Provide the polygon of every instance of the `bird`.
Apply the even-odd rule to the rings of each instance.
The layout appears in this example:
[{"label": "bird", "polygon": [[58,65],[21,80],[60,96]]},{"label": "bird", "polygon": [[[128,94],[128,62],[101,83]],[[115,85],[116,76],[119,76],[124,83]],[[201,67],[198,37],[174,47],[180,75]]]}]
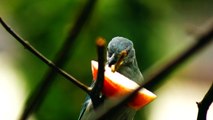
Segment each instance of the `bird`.
[{"label": "bird", "polygon": [[[112,39],[108,44],[107,48],[107,52],[106,56],[107,60],[106,65],[111,68],[111,71],[114,72],[116,71],[133,81],[137,83],[137,84],[141,84],[144,80],[143,76],[138,66],[138,64],[136,58],[135,50],[132,41],[126,38],[117,36],[119,37],[117,37],[112,38]],[[133,120],[136,113],[136,110],[131,108],[127,105],[122,106],[120,109],[115,111],[113,115],[107,116],[106,120]],[[92,120],[95,118],[90,116],[89,117],[91,110],[94,114],[94,111],[91,100],[89,96],[87,96],[84,104],[80,113],[78,120]],[[94,84],[93,82],[92,87]]]}]

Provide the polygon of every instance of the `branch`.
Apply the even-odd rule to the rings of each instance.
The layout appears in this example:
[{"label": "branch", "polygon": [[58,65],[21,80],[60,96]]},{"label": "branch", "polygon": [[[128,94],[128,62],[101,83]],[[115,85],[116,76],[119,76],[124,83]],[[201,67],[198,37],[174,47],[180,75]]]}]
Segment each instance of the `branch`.
[{"label": "branch", "polygon": [[130,94],[126,96],[126,97],[116,104],[109,107],[110,108],[102,111],[104,112],[100,112],[97,117],[98,119],[102,119],[106,116],[114,113],[112,112],[115,111],[127,103],[136,95],[138,91],[144,87],[148,89],[149,89],[153,90],[157,84],[158,84],[165,80],[163,79],[165,78],[172,72],[182,63],[188,59],[190,57],[196,53],[210,43],[213,39],[213,26],[211,26],[211,28],[205,33],[199,37],[197,39],[195,44],[194,44],[181,54],[174,59],[169,62],[168,63],[168,64],[161,68],[161,69],[145,79],[147,80],[142,84]]},{"label": "branch", "polygon": [[156,86],[160,84],[163,80],[164,81],[163,79],[169,75],[171,73],[180,65],[190,57],[196,53],[210,43],[213,39],[213,25],[212,28],[209,29],[208,32],[207,32],[195,40],[193,40],[197,43],[195,43],[190,47],[182,53],[176,57],[172,60],[168,62],[158,70],[155,71],[150,74],[146,77],[147,82],[148,81],[144,86],[146,88],[150,90],[155,90]]},{"label": "branch", "polygon": [[98,64],[99,62],[98,69],[98,76],[94,86],[92,89],[89,87],[80,82],[72,76],[67,73],[63,70],[56,66],[53,62],[49,60],[37,50],[33,47],[30,43],[19,36],[0,18],[0,22],[5,29],[19,42],[28,50],[36,56],[50,67],[54,70],[73,83],[88,94],[89,94],[92,100],[94,107],[97,108],[102,102],[100,97],[103,86],[104,78],[104,73],[105,55],[105,49],[106,41],[102,38],[98,38],[96,42],[98,55]]},{"label": "branch", "polygon": [[[75,22],[73,27],[69,30],[68,35],[69,35],[65,41],[61,48],[55,57],[54,62],[57,66],[62,68],[68,61],[71,56],[69,55],[72,55],[74,43],[77,37],[81,31],[86,22],[89,18],[92,11],[97,0],[89,0],[85,6],[80,13]],[[20,119],[23,120],[27,119],[30,114],[34,111],[38,109],[48,92],[49,89],[53,82],[56,75],[54,70],[50,69],[46,72],[46,73],[43,78],[34,91],[33,90],[26,102],[25,107],[22,114]]]},{"label": "branch", "polygon": [[98,74],[97,79],[93,88],[92,89],[91,93],[89,94],[93,104],[94,108],[96,108],[102,103],[101,94],[103,86],[104,80],[104,73],[105,69],[104,71],[105,59],[105,49],[106,41],[102,38],[98,38],[96,42],[98,55]]},{"label": "branch", "polygon": [[0,18],[0,22],[4,28],[5,28],[8,33],[9,33],[19,42],[28,50],[36,56],[42,61],[45,63],[55,71],[62,75],[64,77],[68,80],[70,81],[81,89],[87,93],[91,92],[90,91],[90,88],[82,83],[72,76],[68,74],[68,73],[56,66],[53,62],[48,59],[38,51],[31,45],[30,44],[29,42],[23,39],[16,34],[2,19],[3,18]]},{"label": "branch", "polygon": [[197,102],[198,108],[198,113],[197,120],[206,120],[206,118],[207,112],[209,108],[213,101],[213,82],[210,88],[206,94],[201,102]]},{"label": "branch", "polygon": [[19,42],[28,50],[36,56],[50,67],[51,67],[53,71],[55,71],[60,74],[68,80],[70,81],[78,87],[87,93],[90,93],[91,89],[87,86],[82,83],[72,76],[68,74],[68,73],[56,66],[53,62],[49,60],[43,55],[38,51],[31,45],[30,44],[29,42],[23,39],[14,32],[2,19],[3,18],[0,18],[0,22],[4,28],[5,28],[8,33],[9,33]]}]

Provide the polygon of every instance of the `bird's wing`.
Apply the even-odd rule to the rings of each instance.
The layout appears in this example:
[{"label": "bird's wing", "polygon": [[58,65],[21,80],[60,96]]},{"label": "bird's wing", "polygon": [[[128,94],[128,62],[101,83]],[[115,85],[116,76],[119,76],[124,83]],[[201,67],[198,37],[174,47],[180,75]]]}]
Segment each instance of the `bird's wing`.
[{"label": "bird's wing", "polygon": [[88,107],[88,106],[90,99],[89,95],[87,95],[84,103],[80,112],[80,114],[78,120],[82,120],[81,119],[85,112],[87,107]]},{"label": "bird's wing", "polygon": [[[87,95],[84,103],[80,112],[80,114],[78,120],[81,120],[88,106],[91,101],[91,99],[89,95]],[[93,82],[90,87],[94,87],[95,83],[96,82]]]}]

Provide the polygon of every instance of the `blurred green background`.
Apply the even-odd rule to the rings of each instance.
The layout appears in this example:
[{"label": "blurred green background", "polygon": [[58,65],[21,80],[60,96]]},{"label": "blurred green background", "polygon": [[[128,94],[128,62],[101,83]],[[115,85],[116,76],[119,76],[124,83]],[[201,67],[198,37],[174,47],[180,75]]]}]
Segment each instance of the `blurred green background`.
[{"label": "blurred green background", "polygon": [[[163,59],[169,60],[192,43],[197,34],[201,30],[200,26],[205,25],[213,16],[213,0],[164,0],[160,1],[156,0],[99,0],[97,3],[93,12],[80,33],[75,42],[72,49],[73,53],[70,57],[69,61],[64,69],[85,84],[90,85],[92,78],[91,74],[90,61],[97,58],[95,43],[96,38],[100,36],[104,37],[109,42],[114,36],[122,36],[128,38],[133,41],[136,51],[137,58],[139,66],[143,73],[153,65]],[[44,0],[0,0],[0,16],[22,37],[27,40],[37,49],[48,58],[52,60],[62,45],[68,35],[68,31],[73,25],[82,9],[88,0],[62,0],[58,1]],[[186,63],[174,74],[169,77],[169,81],[156,91],[154,91],[158,96],[157,100],[138,112],[135,119],[138,120],[144,119],[151,120],[179,120],[196,119],[197,111],[195,102],[200,101],[208,89],[213,79],[213,53],[213,45],[211,44],[207,49],[191,59]],[[0,101],[0,119],[8,120],[17,119],[29,94],[34,90],[49,67],[46,65],[28,51],[16,41],[5,31],[3,27],[0,27]],[[39,110],[30,118],[37,120],[65,120],[69,119],[73,120],[77,119],[86,94],[71,83],[58,75],[43,103]],[[178,116],[188,116],[181,118],[174,118],[173,114],[178,111]],[[213,119],[213,115],[209,115],[208,120]],[[213,112],[211,106],[209,114]]]}]

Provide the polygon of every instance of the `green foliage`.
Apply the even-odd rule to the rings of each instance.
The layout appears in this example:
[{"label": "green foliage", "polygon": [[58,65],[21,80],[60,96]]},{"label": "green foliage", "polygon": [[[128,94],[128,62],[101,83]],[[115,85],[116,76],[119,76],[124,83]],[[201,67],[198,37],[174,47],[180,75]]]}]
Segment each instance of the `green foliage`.
[{"label": "green foliage", "polygon": [[[111,0],[102,0],[104,1],[99,1],[90,19],[76,40],[77,41],[73,48],[74,52],[70,60],[65,69],[67,71],[80,80],[88,85],[89,85],[92,80],[90,66],[90,61],[97,58],[95,44],[95,40],[99,35],[105,38],[109,41],[116,36],[122,36],[131,39],[134,43],[136,51],[138,62],[142,71],[146,70],[154,63],[169,53],[175,46],[179,47],[182,41],[180,39],[184,37],[184,34],[179,31],[185,26],[179,26],[178,20],[180,20],[173,3],[182,4],[174,0],[173,1],[165,0],[159,4],[157,1],[152,2],[148,0],[143,1],[141,0],[119,0],[115,1]],[[78,16],[80,11],[86,2],[85,0],[62,0],[58,1],[46,0],[9,0],[13,4],[9,4],[9,2],[3,1],[0,7],[4,6],[5,12],[0,12],[14,23],[13,27],[17,26],[20,36],[27,40],[36,48],[48,58],[53,59],[55,55],[62,45],[68,33],[68,31]],[[53,85],[41,108],[36,116],[39,120],[46,119],[56,120],[61,119],[77,119],[85,94],[71,83],[58,76],[56,81]],[[29,52],[22,50],[21,53],[23,58],[17,62],[19,67],[18,70],[21,70],[26,77],[26,82],[30,91],[32,91],[41,79],[48,67]],[[136,116],[141,119],[140,114]],[[171,32],[175,30],[175,34]]]}]

